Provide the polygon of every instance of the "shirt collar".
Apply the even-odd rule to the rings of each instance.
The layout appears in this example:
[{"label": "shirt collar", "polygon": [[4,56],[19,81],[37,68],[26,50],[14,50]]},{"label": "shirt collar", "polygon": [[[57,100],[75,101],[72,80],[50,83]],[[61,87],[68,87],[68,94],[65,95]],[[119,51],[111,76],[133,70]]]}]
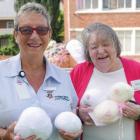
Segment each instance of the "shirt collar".
[{"label": "shirt collar", "polygon": [[49,78],[51,78],[55,80],[59,83],[61,83],[61,80],[59,79],[61,79],[59,75],[60,75],[60,68],[56,67],[55,65],[48,62],[45,56],[46,64],[46,73],[45,78],[46,82]]},{"label": "shirt collar", "polygon": [[3,66],[8,70],[4,71],[5,76],[10,77],[17,76],[21,70],[21,64],[20,55],[19,54],[17,55],[12,57],[5,61],[5,65]]},{"label": "shirt collar", "polygon": [[[6,61],[7,65],[6,64],[7,69],[6,67],[7,70],[3,73],[5,73],[7,77],[11,77],[18,76],[20,71],[22,70],[21,67],[21,63],[20,54],[19,54],[15,56],[10,58]],[[55,80],[60,83],[61,81],[59,75],[60,72],[59,67],[58,69],[55,65],[51,64],[48,62],[46,57],[43,58],[45,58],[46,66],[46,71],[45,80],[49,80],[47,79],[52,78]]]}]

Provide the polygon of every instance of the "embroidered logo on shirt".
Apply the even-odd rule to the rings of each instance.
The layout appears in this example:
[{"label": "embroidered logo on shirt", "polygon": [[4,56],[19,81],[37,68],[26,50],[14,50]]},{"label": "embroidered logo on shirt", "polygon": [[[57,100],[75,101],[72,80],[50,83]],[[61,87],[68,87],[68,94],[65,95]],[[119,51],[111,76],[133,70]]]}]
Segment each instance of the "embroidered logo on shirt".
[{"label": "embroidered logo on shirt", "polygon": [[54,98],[53,97],[52,93],[48,93],[47,96],[47,98],[52,99],[50,98]]},{"label": "embroidered logo on shirt", "polygon": [[69,101],[69,97],[67,96],[54,96],[55,98],[55,100],[62,100]]},{"label": "embroidered logo on shirt", "polygon": [[53,94],[51,93],[47,93],[46,97],[50,99],[59,100],[70,101],[69,97],[67,96],[53,96]]},{"label": "embroidered logo on shirt", "polygon": [[48,87],[44,90],[46,90],[46,97],[50,99],[54,98],[53,97],[53,94],[56,89],[55,87]]},{"label": "embroidered logo on shirt", "polygon": [[56,91],[56,87],[48,87],[44,90],[46,90],[46,96],[48,99],[59,100],[70,101],[69,97],[67,96],[60,95],[56,96],[58,95],[54,96],[55,93],[54,92]]}]

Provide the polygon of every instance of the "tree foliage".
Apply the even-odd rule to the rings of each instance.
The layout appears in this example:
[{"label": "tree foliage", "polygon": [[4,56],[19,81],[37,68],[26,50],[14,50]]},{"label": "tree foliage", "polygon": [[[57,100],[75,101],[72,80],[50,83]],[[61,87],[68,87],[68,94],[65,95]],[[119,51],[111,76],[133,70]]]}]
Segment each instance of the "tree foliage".
[{"label": "tree foliage", "polygon": [[40,3],[45,6],[47,10],[49,13],[51,19],[52,35],[52,39],[57,41],[58,42],[62,42],[64,39],[64,17],[63,13],[60,9],[60,0],[16,0],[15,3],[15,7],[16,11],[18,11],[20,7],[24,4],[28,2],[35,2]]},{"label": "tree foliage", "polygon": [[13,35],[0,35],[0,40],[4,39],[4,41],[5,39],[7,43],[6,44],[1,46],[0,44],[0,55],[15,55],[19,53],[19,49],[18,46],[17,46],[15,41]]}]

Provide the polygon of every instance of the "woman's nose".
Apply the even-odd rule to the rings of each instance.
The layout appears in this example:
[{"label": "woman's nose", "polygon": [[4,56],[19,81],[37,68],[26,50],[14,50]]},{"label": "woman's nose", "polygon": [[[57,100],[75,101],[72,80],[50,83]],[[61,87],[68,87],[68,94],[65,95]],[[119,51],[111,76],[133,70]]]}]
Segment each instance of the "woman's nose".
[{"label": "woman's nose", "polygon": [[38,38],[39,36],[37,32],[35,31],[37,30],[33,30],[32,34],[31,34],[30,38]]},{"label": "woman's nose", "polygon": [[104,51],[104,49],[101,45],[100,48],[99,46],[97,50],[98,52],[99,53],[103,53]]}]

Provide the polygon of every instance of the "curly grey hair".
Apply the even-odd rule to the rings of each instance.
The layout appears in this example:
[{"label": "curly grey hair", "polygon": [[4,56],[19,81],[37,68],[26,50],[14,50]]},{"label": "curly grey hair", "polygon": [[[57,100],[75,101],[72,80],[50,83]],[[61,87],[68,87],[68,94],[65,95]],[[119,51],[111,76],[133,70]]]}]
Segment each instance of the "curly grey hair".
[{"label": "curly grey hair", "polygon": [[81,35],[83,44],[85,48],[85,56],[87,60],[87,61],[91,62],[91,58],[90,58],[88,50],[89,42],[90,35],[95,32],[98,32],[103,33],[103,32],[112,40],[113,44],[113,45],[115,48],[117,53],[117,57],[119,57],[121,52],[121,44],[117,35],[115,31],[110,27],[109,26],[102,23],[95,23],[91,24],[88,26],[83,30]]},{"label": "curly grey hair", "polygon": [[44,6],[41,5],[41,4],[33,2],[29,2],[27,3],[20,7],[20,8],[15,18],[14,25],[15,25],[15,29],[19,28],[18,27],[19,22],[19,18],[22,14],[28,12],[26,13],[31,12],[35,12],[35,13],[43,15],[46,19],[48,24],[48,27],[51,28],[50,22],[50,18],[48,13]]}]

